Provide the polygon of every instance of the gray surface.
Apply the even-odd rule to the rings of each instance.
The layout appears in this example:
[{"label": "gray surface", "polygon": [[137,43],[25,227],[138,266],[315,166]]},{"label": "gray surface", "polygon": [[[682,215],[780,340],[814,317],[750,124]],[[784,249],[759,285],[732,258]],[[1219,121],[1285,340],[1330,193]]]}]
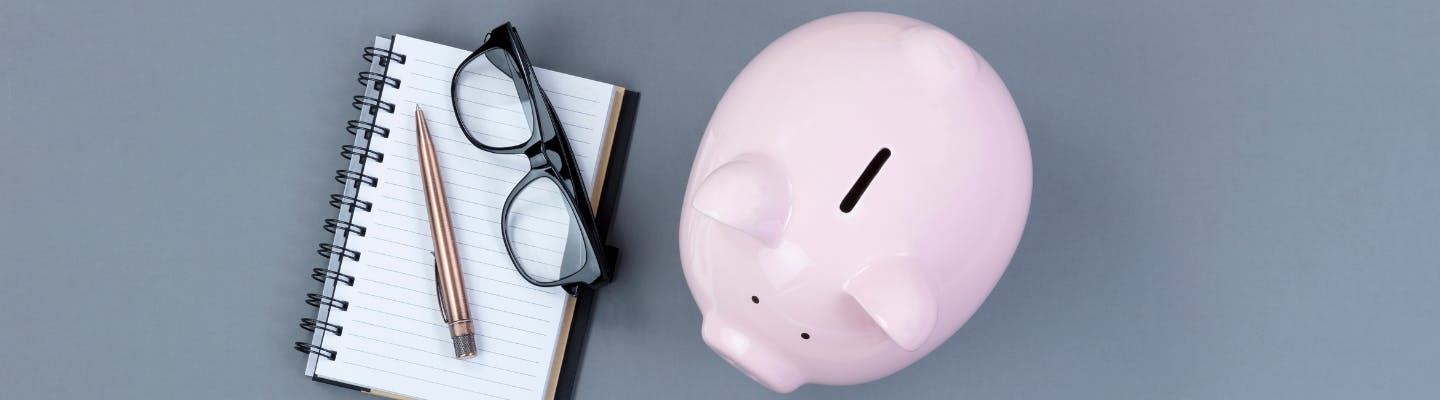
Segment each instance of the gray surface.
[{"label": "gray surface", "polygon": [[882,9],[925,18],[969,41],[1000,71],[1017,99],[1032,137],[1036,178],[1031,220],[1014,264],[980,313],[944,346],[912,367],[877,383],[853,387],[804,387],[793,398],[1261,398],[1435,398],[1440,389],[1440,87],[1440,2],[1414,1],[1378,5],[1113,1],[946,2],[832,5],[770,2],[701,4],[410,2],[237,2],[220,5],[21,2],[0,3],[0,186],[0,385],[6,398],[370,398],[303,378],[301,357],[288,343],[306,338],[296,320],[313,312],[301,299],[317,285],[307,277],[329,208],[346,121],[361,49],[375,34],[398,32],[468,48],[505,18],[517,22],[537,64],[627,86],[644,93],[614,241],[626,250],[621,279],[603,292],[580,386],[580,398],[772,398],[714,355],[699,340],[699,317],[679,270],[675,233],[678,209],[693,151],[714,104],[744,63],[774,37],[810,19],[842,10]]}]

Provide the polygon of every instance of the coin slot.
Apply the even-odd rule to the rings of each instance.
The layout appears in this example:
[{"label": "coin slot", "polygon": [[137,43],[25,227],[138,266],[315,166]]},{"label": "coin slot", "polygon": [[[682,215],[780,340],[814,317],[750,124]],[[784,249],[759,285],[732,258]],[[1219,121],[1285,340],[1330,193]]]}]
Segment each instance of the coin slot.
[{"label": "coin slot", "polygon": [[882,148],[876,154],[869,163],[848,192],[842,200],[839,207],[842,212],[849,213],[858,202],[868,188],[875,177],[891,155],[891,151],[887,148]]}]

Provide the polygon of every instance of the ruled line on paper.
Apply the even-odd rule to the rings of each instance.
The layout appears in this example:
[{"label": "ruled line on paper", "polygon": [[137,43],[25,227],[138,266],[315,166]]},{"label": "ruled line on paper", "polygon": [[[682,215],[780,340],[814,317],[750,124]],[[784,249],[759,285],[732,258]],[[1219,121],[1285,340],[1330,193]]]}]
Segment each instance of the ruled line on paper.
[{"label": "ruled line on paper", "polygon": [[[457,143],[462,143],[478,150],[479,148],[467,140],[462,140],[439,136],[432,137],[437,140],[446,141]],[[394,137],[388,142],[396,144],[404,145],[412,149],[415,145],[407,140],[398,137]],[[581,160],[588,160],[594,156],[584,153],[573,153],[577,160],[577,162]],[[567,134],[574,143],[590,144],[587,140]],[[412,133],[412,137],[415,132],[413,129],[401,127],[395,127],[390,129]],[[584,171],[585,164],[580,165],[581,170]],[[441,146],[437,146],[437,151]],[[390,155],[387,152],[387,157]]]},{"label": "ruled line on paper", "polygon": [[[401,315],[369,307],[357,307],[359,308],[369,310],[376,313],[388,315],[392,317],[402,318],[416,322],[430,325],[434,327],[443,328],[448,327],[445,324],[437,322],[423,320],[409,316]],[[357,306],[352,306],[353,308]]]},{"label": "ruled line on paper", "polygon": [[[498,248],[493,249],[466,242],[461,242],[457,241],[457,245],[464,247],[473,247],[492,252],[504,252]],[[498,221],[452,212],[452,220],[456,217],[470,218],[499,224]],[[428,239],[430,238],[430,234],[406,230],[405,232]],[[419,221],[426,221],[425,219],[418,217],[400,214],[394,214],[394,215],[413,219]],[[489,234],[476,232],[468,229],[454,228],[455,229],[467,232],[471,232],[491,237],[496,237]],[[534,232],[559,239],[565,239],[564,237],[544,232]],[[411,244],[404,244],[407,246],[423,249],[424,248]],[[542,262],[521,257],[519,258],[535,262]],[[375,223],[387,226],[392,226],[379,223]],[[524,229],[518,227],[516,229]]]},{"label": "ruled line on paper", "polygon": [[[489,282],[508,285],[519,289],[523,289],[540,294],[550,294],[550,292],[528,283],[518,283],[492,277],[465,272],[463,275],[468,277],[485,280]],[[433,287],[434,276],[417,275],[412,273],[375,264],[370,264],[368,268],[374,268],[397,274],[404,275],[430,283]],[[372,253],[425,266],[425,263],[417,260],[413,260],[376,251],[372,251]],[[480,264],[493,268],[514,272],[513,270],[489,264]],[[428,273],[434,273],[431,269],[423,270]]]},{"label": "ruled line on paper", "polygon": [[[513,266],[502,265],[491,262],[474,259],[462,255],[460,259],[468,265],[483,265],[489,267],[511,272],[516,272]],[[433,264],[404,257],[394,256],[387,253],[376,251],[371,252],[400,260],[414,263],[428,267],[433,267]],[[538,290],[543,290],[533,285],[529,285]],[[552,292],[545,292],[548,294],[555,294]],[[410,249],[415,249],[412,245]],[[428,250],[421,250],[427,252],[428,255]],[[530,283],[526,282],[527,286]]]},{"label": "ruled line on paper", "polygon": [[[491,398],[502,399],[507,399],[507,398],[488,393],[476,391],[474,390],[452,385],[431,380],[408,375],[399,373],[385,369],[378,368],[361,363],[349,362],[348,364],[358,367],[365,368],[384,373],[398,376],[435,385],[444,386],[449,388],[486,396]],[[402,393],[398,391],[386,390],[386,392],[397,393]],[[407,396],[413,398],[419,397]]]},{"label": "ruled line on paper", "polygon": [[[468,287],[464,289],[468,292],[473,292],[478,295],[487,295],[516,302],[525,303],[542,307],[548,307],[550,306],[532,301],[509,296],[482,289]],[[435,292],[411,288],[382,281],[372,281],[371,283],[383,285],[432,297],[435,296]],[[513,327],[509,327],[511,328],[539,335],[543,333]]]},{"label": "ruled line on paper", "polygon": [[[452,355],[402,344],[382,339],[357,334],[353,337],[364,339],[394,347],[410,350],[423,354],[431,355],[446,361],[454,359]],[[534,375],[523,372],[484,363],[472,358],[470,359],[462,359],[457,361],[469,364],[529,377],[534,377]],[[539,363],[536,361],[516,357],[514,359],[531,363]],[[428,338],[448,344],[449,339],[442,339]],[[486,354],[502,355],[501,354],[489,349]]]},{"label": "ruled line on paper", "polygon": [[[438,304],[434,306],[415,303],[362,290],[357,290],[357,293],[396,303],[424,309],[429,311],[440,312]],[[495,307],[491,305],[476,301],[468,301],[467,304],[479,308],[494,310],[494,311],[522,318],[530,319],[538,322],[549,323],[550,321],[529,315],[521,314]],[[504,326],[506,327],[531,333],[539,334],[541,333],[511,326]],[[482,319],[476,319],[485,323],[492,323],[503,326],[505,325]],[[415,293],[424,293],[433,297],[433,292],[428,293],[416,290]]]},{"label": "ruled line on paper", "polygon": [[[598,100],[591,99],[568,93],[551,89],[547,89],[545,93],[563,95],[572,98],[592,102],[598,102]],[[468,71],[468,67],[465,73],[477,75],[507,83],[513,82],[510,78]],[[420,61],[440,68],[444,70],[454,71],[458,67],[458,63],[456,64],[446,65],[427,60],[418,60]],[[447,78],[442,80],[448,83],[451,79]],[[441,80],[442,79],[430,77],[433,79]]]},{"label": "ruled line on paper", "polygon": [[[378,328],[386,329],[407,334],[440,341],[447,344],[451,344],[451,340],[447,337],[443,338],[435,338],[424,334],[406,331],[387,326],[378,325],[373,323],[362,320],[355,320],[355,322]],[[504,342],[515,345],[529,348],[533,350],[541,350],[541,348],[539,347],[524,343],[507,340],[503,338],[488,336],[482,331],[479,336],[489,339]]]},{"label": "ruled line on paper", "polygon": [[[445,344],[451,344],[451,338],[447,337],[441,338],[435,337],[417,332],[408,331],[374,323],[363,319],[353,319],[356,324],[370,325],[369,327],[380,329],[384,329],[400,334],[412,335],[412,337],[425,338],[432,341],[441,342]],[[536,345],[524,344],[524,342],[513,341],[498,337],[491,337],[484,332],[480,332],[480,337],[486,340],[502,342],[515,345],[533,350],[541,350]],[[485,348],[485,353],[499,354],[509,358],[516,358],[516,360],[527,361],[529,363],[540,364],[540,361],[533,360],[515,355],[510,355],[501,353],[497,353],[491,348]]]}]

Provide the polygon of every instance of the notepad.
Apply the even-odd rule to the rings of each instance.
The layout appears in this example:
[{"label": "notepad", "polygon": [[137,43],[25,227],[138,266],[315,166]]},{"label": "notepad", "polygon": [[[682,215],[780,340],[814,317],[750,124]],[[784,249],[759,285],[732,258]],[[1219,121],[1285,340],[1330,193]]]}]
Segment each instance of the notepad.
[{"label": "notepad", "polygon": [[[330,264],[314,273],[325,285],[323,292],[309,296],[311,304],[319,307],[318,317],[304,321],[315,333],[310,343],[296,346],[309,354],[305,373],[318,380],[386,396],[422,399],[539,399],[553,397],[575,298],[558,288],[540,288],[529,283],[514,269],[500,236],[500,211],[508,193],[530,168],[524,155],[496,155],[475,147],[459,129],[451,102],[452,75],[471,52],[396,34],[393,38],[378,37],[366,54],[372,67],[358,79],[367,87],[364,95],[354,98],[362,116],[348,126],[357,138],[343,152],[351,161],[348,169],[336,172],[345,189],[330,200],[340,211],[338,218],[327,221],[327,229],[335,232],[332,243],[320,247]],[[431,238],[419,172],[413,110],[424,109],[442,170],[472,315],[477,321],[479,355],[463,360],[454,358],[450,334],[442,321],[437,301]],[[610,84],[536,68],[536,74],[558,114],[592,198],[597,199],[624,90]],[[461,87],[464,99],[477,99],[482,107],[465,121],[482,135],[528,136],[526,116],[503,105],[514,101],[511,81],[492,66],[474,86]],[[517,244],[541,247],[551,244],[537,242]]]}]

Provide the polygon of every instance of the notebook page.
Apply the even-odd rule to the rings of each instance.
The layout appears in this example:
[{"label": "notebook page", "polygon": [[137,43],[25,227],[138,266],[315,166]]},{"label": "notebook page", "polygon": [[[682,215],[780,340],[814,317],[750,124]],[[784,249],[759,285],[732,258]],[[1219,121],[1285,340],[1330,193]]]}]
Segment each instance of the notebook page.
[{"label": "notebook page", "polygon": [[[392,50],[407,57],[405,64],[391,63],[386,75],[401,81],[400,88],[385,88],[382,101],[395,104],[395,113],[380,113],[375,123],[390,129],[389,138],[376,136],[369,148],[385,155],[383,162],[366,164],[364,174],[378,178],[378,186],[361,188],[358,198],[373,203],[373,211],[357,213],[352,222],[368,229],[365,236],[351,236],[346,246],[361,253],[359,261],[346,261],[343,271],[356,277],[354,286],[337,286],[334,297],[350,302],[346,311],[331,312],[329,322],[344,327],[343,334],[327,337],[324,346],[336,351],[336,360],[321,360],[315,374],[324,378],[409,397],[431,399],[468,398],[542,399],[546,391],[568,295],[558,288],[538,288],[525,281],[513,268],[500,236],[500,210],[509,192],[529,169],[524,155],[494,155],[472,146],[458,127],[450,98],[450,81],[456,67],[471,52],[397,35]],[[479,355],[465,360],[455,360],[448,330],[441,320],[435,289],[431,241],[415,145],[414,110],[417,104],[424,109],[442,169],[472,316],[477,322]],[[612,85],[538,69],[536,73],[563,124],[586,184],[593,188],[614,89]],[[487,115],[475,129],[484,132],[523,129],[524,115]],[[481,79],[481,85],[511,85],[492,67],[495,79]],[[501,88],[476,87],[461,89],[493,92]]]}]

